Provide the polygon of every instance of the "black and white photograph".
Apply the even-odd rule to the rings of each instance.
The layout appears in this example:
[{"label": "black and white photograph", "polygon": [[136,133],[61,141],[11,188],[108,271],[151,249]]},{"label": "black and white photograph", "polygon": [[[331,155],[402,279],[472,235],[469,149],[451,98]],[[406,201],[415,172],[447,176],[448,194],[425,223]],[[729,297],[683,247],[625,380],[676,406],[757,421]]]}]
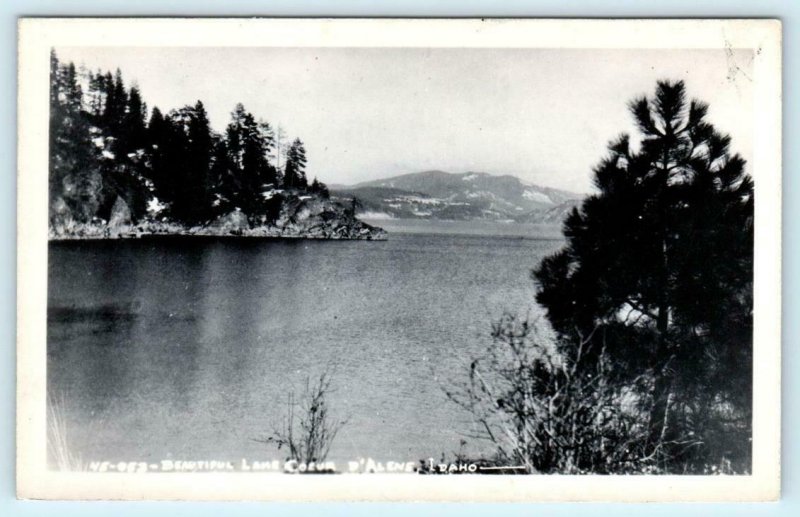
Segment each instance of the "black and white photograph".
[{"label": "black and white photograph", "polygon": [[[30,272],[30,304],[20,298],[21,329],[19,375],[22,424],[32,426],[19,445],[34,452],[19,468],[44,473],[31,493],[69,497],[69,475],[84,484],[74,497],[93,498],[92,486],[112,486],[130,477],[150,488],[105,498],[169,498],[173,479],[206,479],[178,497],[215,498],[212,478],[243,488],[274,480],[292,485],[286,495],[313,486],[335,498],[423,498],[397,486],[456,486],[441,497],[493,498],[480,490],[501,483],[508,500],[562,497],[549,483],[604,483],[592,497],[703,499],[702,482],[717,488],[707,498],[776,498],[779,438],[780,266],[780,23],[768,20],[637,21],[387,20],[98,20],[28,20],[29,52],[22,45],[20,72],[32,87],[21,91],[21,118],[30,105],[31,130],[20,125],[20,275]],[[652,484],[650,492],[619,496],[623,482],[638,479]],[[657,493],[659,479],[694,487]],[[358,492],[390,478],[392,487]],[[577,487],[563,498],[582,499]]]}]

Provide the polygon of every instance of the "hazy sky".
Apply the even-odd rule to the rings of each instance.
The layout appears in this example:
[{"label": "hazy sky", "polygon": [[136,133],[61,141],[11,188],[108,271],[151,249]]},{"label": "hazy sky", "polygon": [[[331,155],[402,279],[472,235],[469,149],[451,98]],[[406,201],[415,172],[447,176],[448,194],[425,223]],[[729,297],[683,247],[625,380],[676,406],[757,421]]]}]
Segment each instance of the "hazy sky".
[{"label": "hazy sky", "polygon": [[702,50],[374,49],[332,48],[105,48],[56,48],[59,58],[93,69],[121,69],[126,83],[137,82],[149,107],[157,106],[165,112],[202,99],[214,129],[223,132],[235,104],[241,101],[250,112],[306,142],[309,174],[326,182],[347,184],[427,169],[440,169],[453,172],[476,171],[513,175],[538,184],[582,192],[591,189],[591,169],[605,153],[605,144],[621,132],[635,133],[626,105],[633,96],[653,93],[657,78],[684,79],[690,96],[710,103],[709,120],[733,137],[733,148],[749,161],[752,157],[752,53],[748,51]]}]

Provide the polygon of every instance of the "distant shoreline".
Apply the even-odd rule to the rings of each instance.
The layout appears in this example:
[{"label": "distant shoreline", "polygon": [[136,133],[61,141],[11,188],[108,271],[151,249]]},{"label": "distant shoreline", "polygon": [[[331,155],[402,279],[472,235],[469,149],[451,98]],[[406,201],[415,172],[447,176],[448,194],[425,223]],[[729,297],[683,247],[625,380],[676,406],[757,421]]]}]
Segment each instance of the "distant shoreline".
[{"label": "distant shoreline", "polygon": [[562,223],[531,223],[509,222],[490,220],[454,220],[411,218],[398,218],[377,220],[365,217],[361,220],[370,225],[380,224],[381,228],[392,234],[429,234],[508,237],[519,237],[529,239],[563,240]]}]

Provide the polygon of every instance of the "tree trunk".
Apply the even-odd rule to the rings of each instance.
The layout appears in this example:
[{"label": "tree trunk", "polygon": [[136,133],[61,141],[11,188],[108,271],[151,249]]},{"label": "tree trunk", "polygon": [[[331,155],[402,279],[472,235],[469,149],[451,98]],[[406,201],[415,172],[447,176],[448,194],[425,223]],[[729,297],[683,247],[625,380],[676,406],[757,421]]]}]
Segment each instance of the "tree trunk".
[{"label": "tree trunk", "polygon": [[653,404],[651,412],[650,420],[649,441],[651,452],[662,443],[669,435],[669,414],[674,384],[674,376],[667,371],[663,371],[656,376],[653,394]]},{"label": "tree trunk", "polygon": [[[669,259],[667,217],[668,209],[666,199],[666,193],[669,188],[669,158],[665,147],[662,157],[662,163],[661,178],[663,182],[659,198],[659,216],[662,224],[660,240],[661,262],[658,277],[660,288],[658,292],[659,299],[656,327],[658,337],[657,348],[654,355],[653,371],[655,378],[653,394],[653,405],[651,410],[649,436],[649,454],[653,453],[663,442],[668,433],[668,418],[674,381],[668,337],[670,318],[669,292],[670,288],[669,281]],[[671,125],[667,124],[666,130],[667,136],[671,136]],[[659,450],[659,456],[665,451]]]},{"label": "tree trunk", "polygon": [[655,378],[653,394],[653,404],[650,417],[649,448],[651,454],[668,437],[669,427],[669,414],[674,386],[674,371],[671,362],[672,357],[669,351],[669,346],[667,338],[669,319],[668,309],[664,303],[660,308],[657,321],[658,341],[658,346],[653,367]]}]

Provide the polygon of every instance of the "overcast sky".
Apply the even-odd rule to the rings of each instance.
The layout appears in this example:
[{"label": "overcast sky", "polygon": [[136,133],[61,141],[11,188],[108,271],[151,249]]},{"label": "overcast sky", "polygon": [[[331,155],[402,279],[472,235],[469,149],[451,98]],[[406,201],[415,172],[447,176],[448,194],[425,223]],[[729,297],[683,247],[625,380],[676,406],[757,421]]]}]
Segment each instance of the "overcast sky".
[{"label": "overcast sky", "polygon": [[182,48],[105,48],[56,48],[59,58],[93,69],[121,69],[126,83],[137,82],[148,105],[165,111],[203,100],[214,129],[222,133],[237,102],[242,102],[249,111],[305,142],[308,159],[308,174],[328,183],[346,184],[435,168],[452,172],[482,171],[494,174],[513,174],[532,183],[580,192],[591,190],[591,168],[604,155],[606,143],[621,132],[635,133],[626,105],[632,97],[653,92],[657,78],[684,79],[690,95],[710,103],[709,121],[733,137],[733,148],[749,161],[752,156],[752,55],[751,51],[681,50],[382,49]]}]

